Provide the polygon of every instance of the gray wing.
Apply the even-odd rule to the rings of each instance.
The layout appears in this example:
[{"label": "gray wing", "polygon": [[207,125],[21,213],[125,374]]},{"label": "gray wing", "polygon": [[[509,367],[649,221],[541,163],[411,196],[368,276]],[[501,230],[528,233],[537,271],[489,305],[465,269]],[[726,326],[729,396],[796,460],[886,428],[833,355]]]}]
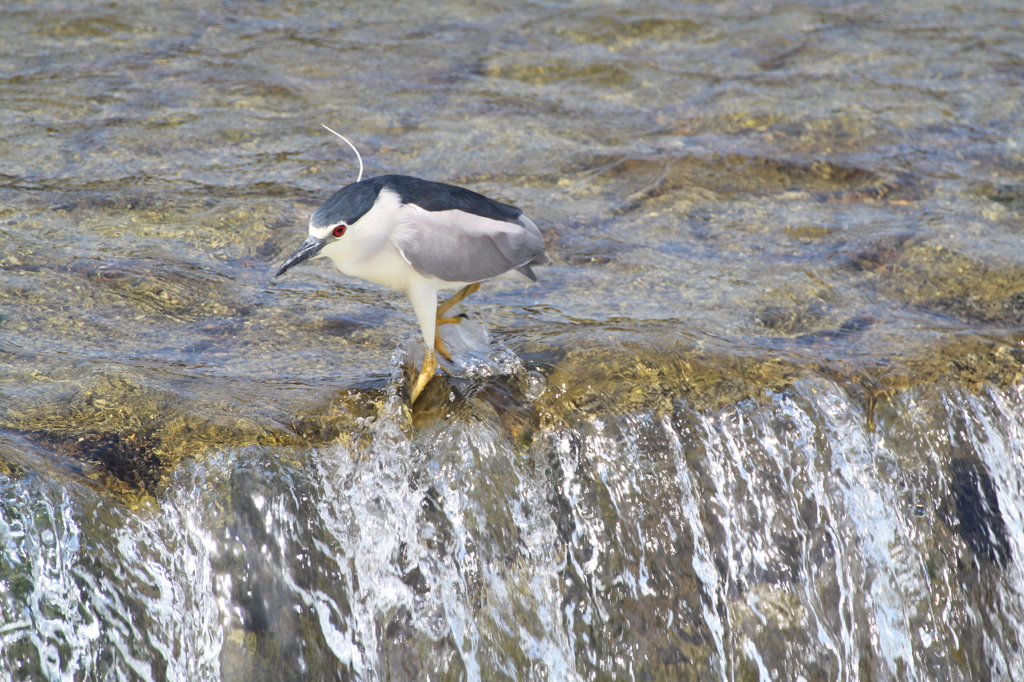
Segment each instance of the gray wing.
[{"label": "gray wing", "polygon": [[496,277],[512,270],[516,270],[535,281],[530,265],[547,263],[542,236],[534,224],[524,216],[520,216],[517,223],[495,220],[457,210],[441,211],[427,211],[415,205],[407,205],[414,218],[412,225],[414,233],[402,249],[406,259],[420,274],[433,276],[445,281],[471,283]]}]

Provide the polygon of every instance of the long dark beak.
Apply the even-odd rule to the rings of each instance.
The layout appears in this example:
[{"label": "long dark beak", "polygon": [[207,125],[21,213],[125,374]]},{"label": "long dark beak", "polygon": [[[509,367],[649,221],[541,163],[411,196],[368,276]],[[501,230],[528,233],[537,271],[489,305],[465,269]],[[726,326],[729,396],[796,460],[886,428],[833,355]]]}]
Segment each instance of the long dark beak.
[{"label": "long dark beak", "polygon": [[274,276],[278,277],[294,266],[317,255],[326,243],[326,240],[316,238],[312,236],[308,236],[302,243],[287,259]]}]

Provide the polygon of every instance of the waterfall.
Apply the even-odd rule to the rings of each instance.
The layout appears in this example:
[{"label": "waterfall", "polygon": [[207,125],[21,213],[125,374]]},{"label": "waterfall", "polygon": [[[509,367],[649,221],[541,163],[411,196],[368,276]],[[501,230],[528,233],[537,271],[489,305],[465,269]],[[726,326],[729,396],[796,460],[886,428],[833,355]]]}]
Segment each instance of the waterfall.
[{"label": "waterfall", "polygon": [[338,443],[309,450],[265,446],[225,450],[181,466],[150,507],[128,510],[82,478],[23,468],[3,477],[0,492],[0,662],[13,676],[59,679],[423,679],[432,675],[487,679],[1004,679],[1024,678],[1021,649],[1024,533],[1024,401],[1019,388],[970,391],[950,385],[920,385],[867,408],[830,380],[811,376],[724,407],[692,407],[681,397],[651,409],[581,410],[522,433],[508,428],[502,411],[535,409],[520,396],[518,407],[476,399],[449,419],[414,425],[396,395],[397,373],[377,415],[358,422]]}]

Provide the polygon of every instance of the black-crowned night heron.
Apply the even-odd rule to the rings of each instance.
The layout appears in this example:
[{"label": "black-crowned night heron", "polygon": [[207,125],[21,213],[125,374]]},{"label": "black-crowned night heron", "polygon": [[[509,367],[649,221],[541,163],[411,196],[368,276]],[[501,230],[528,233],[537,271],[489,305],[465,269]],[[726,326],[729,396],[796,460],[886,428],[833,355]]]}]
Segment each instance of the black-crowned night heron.
[{"label": "black-crowned night heron", "polygon": [[[439,325],[459,321],[459,317],[445,317],[451,307],[479,289],[481,281],[495,278],[526,282],[537,281],[531,266],[548,263],[543,239],[536,225],[519,209],[464,188],[402,175],[386,175],[357,181],[337,191],[311,216],[307,238],[276,272],[276,278],[297,264],[312,258],[329,257],[339,271],[406,294],[418,319],[426,349],[423,365],[409,393],[413,403],[439,367],[434,350],[451,359],[436,332]],[[441,290],[460,290],[438,307],[437,296]]]}]

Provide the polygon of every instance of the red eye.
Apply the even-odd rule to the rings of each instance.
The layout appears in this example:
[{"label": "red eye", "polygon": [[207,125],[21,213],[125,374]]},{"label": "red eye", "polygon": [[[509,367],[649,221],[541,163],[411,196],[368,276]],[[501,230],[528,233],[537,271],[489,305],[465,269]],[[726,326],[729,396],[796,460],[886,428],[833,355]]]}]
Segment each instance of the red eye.
[{"label": "red eye", "polygon": [[332,233],[334,237],[339,238],[344,235],[347,228],[346,224],[340,224],[333,228]]}]

